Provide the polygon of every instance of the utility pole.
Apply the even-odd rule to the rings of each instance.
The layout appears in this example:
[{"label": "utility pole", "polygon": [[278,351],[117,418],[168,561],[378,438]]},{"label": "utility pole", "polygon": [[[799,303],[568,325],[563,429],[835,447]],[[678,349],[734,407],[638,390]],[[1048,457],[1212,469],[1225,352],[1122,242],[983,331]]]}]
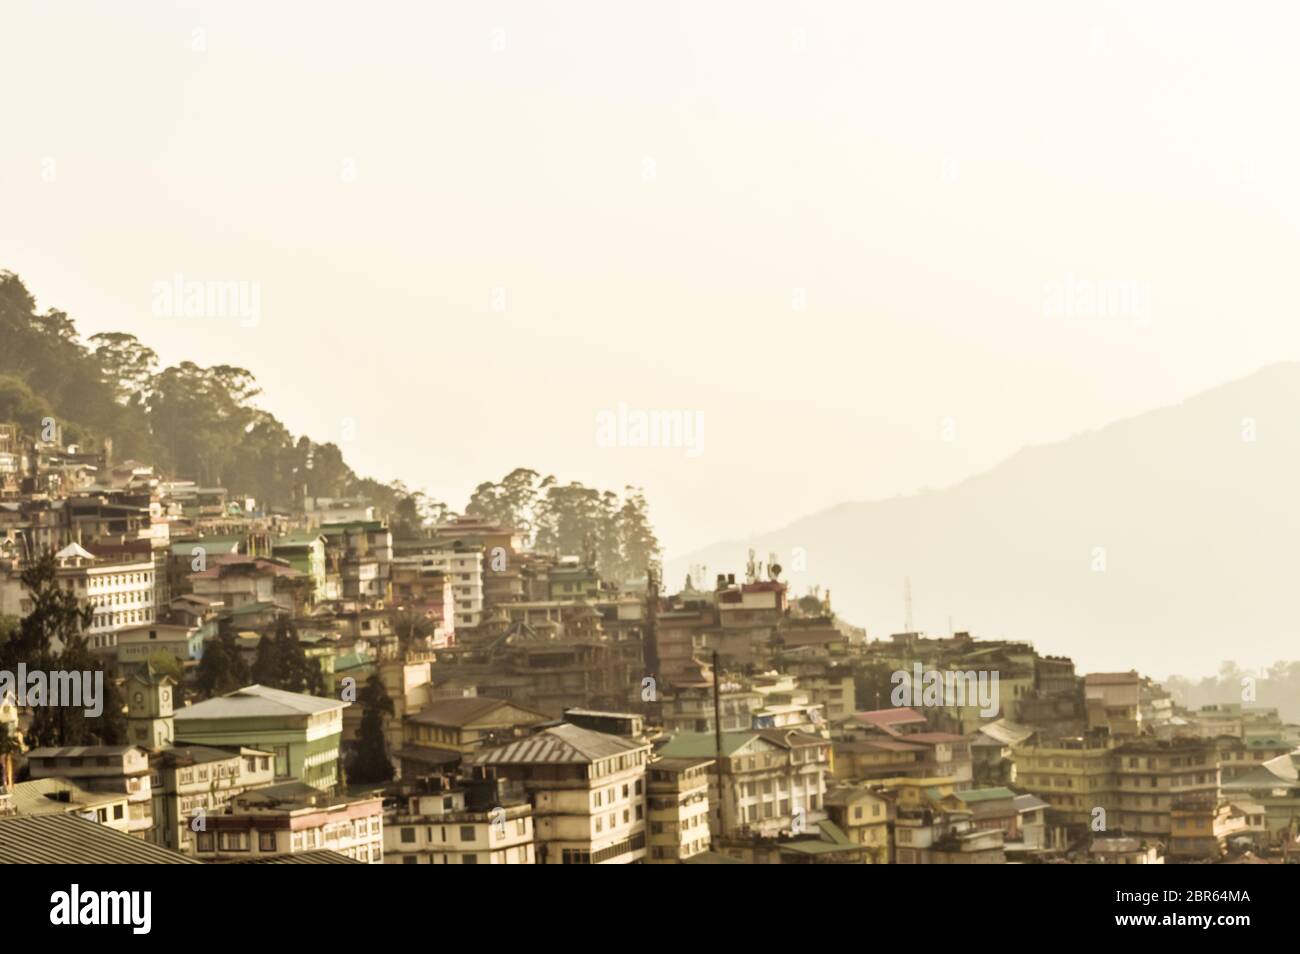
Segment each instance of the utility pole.
[{"label": "utility pole", "polygon": [[660,585],[658,568],[651,564],[647,569],[646,616],[645,633],[643,644],[643,655],[648,675],[657,680],[659,675],[658,671],[660,664],[657,636],[657,615]]},{"label": "utility pole", "polygon": [[713,682],[713,697],[715,721],[715,771],[718,795],[718,828],[720,837],[726,837],[726,829],[724,803],[725,799],[723,783],[722,761],[723,757],[723,735],[721,721],[720,688],[720,662],[718,650],[714,650],[712,654]]}]

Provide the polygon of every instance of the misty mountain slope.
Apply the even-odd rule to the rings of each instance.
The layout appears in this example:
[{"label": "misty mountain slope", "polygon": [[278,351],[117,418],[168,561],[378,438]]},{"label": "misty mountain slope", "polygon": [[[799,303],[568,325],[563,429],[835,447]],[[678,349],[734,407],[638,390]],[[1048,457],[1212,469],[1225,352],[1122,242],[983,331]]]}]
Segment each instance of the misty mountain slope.
[{"label": "misty mountain slope", "polygon": [[797,595],[814,582],[831,588],[836,612],[878,639],[903,628],[903,579],[911,577],[914,627],[945,634],[949,623],[978,637],[1029,639],[1043,652],[1072,655],[1083,669],[1137,668],[1152,675],[1213,673],[1223,659],[1257,667],[1283,658],[1299,658],[1300,524],[1300,364],[1285,362],[1189,399],[1055,444],[1027,448],[988,472],[946,489],[874,502],[844,504],[746,542],[719,544],[671,562],[668,583],[678,585],[690,565],[704,563],[712,573],[742,569],[749,545],[764,559],[771,550],[791,570],[795,547],[806,551],[806,571],[786,573]]}]

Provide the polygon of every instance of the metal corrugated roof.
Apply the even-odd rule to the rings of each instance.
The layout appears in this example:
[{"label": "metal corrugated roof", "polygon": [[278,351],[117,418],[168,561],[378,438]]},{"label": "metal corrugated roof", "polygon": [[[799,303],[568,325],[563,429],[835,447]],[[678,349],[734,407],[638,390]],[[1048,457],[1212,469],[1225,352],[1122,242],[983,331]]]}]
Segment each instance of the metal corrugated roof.
[{"label": "metal corrugated roof", "polygon": [[11,803],[17,813],[23,815],[61,814],[84,811],[126,799],[126,793],[99,793],[88,790],[67,779],[51,777],[16,783],[10,791]]},{"label": "metal corrugated roof", "polygon": [[991,787],[954,792],[961,801],[970,803],[1015,798],[1015,793],[1004,787]]},{"label": "metal corrugated roof", "polygon": [[323,849],[296,853],[287,853],[233,861],[232,864],[360,864],[364,863],[332,850]]},{"label": "metal corrugated roof", "polygon": [[295,715],[309,715],[344,708],[346,704],[341,701],[285,691],[255,684],[218,697],[176,710],[173,718],[178,722],[193,720]]},{"label": "metal corrugated roof", "polygon": [[571,724],[564,724],[480,754],[474,762],[490,764],[553,763],[584,764],[597,760],[649,748],[648,744],[635,742],[619,737],[584,729]]},{"label": "metal corrugated roof", "polygon": [[178,853],[69,814],[0,817],[0,864],[199,864],[194,860]]}]

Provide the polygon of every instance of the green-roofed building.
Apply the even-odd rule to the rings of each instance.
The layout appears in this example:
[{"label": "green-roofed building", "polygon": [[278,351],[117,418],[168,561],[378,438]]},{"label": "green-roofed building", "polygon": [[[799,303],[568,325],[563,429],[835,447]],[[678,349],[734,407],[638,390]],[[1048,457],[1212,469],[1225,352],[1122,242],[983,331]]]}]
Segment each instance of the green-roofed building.
[{"label": "green-roofed building", "polygon": [[232,536],[206,536],[201,538],[188,539],[171,542],[170,551],[173,558],[191,560],[201,556],[196,550],[201,551],[202,558],[207,559],[217,556],[248,554],[247,538]]},{"label": "green-roofed building", "polygon": [[272,540],[272,556],[284,560],[293,568],[311,579],[312,583],[312,601],[318,601],[324,597],[326,581],[326,536],[318,531],[290,533]]},{"label": "green-roofed building", "polygon": [[1011,800],[1015,798],[1015,793],[1008,788],[1002,787],[989,787],[955,792],[956,797],[967,804],[997,800]]},{"label": "green-roofed building", "polygon": [[175,733],[178,745],[185,743],[217,747],[243,746],[273,754],[275,780],[296,779],[322,791],[330,792],[339,782],[338,763],[344,701],[288,692],[259,685],[253,685],[177,710],[174,716]]}]

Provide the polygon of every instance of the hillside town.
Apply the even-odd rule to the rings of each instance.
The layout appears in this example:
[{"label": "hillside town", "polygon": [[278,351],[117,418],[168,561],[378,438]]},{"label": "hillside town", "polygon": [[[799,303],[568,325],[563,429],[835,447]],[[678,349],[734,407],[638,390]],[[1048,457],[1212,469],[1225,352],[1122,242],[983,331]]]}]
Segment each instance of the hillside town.
[{"label": "hillside town", "polygon": [[[0,638],[8,680],[0,700],[0,862],[30,862],[482,864],[1276,864],[1300,862],[1300,730],[1243,691],[1242,702],[1189,708],[1140,672],[1087,672],[1024,641],[903,632],[874,637],[838,618],[829,592],[792,593],[777,559],[750,552],[717,573],[702,567],[672,586],[653,559],[614,579],[591,552],[565,553],[474,511],[433,520],[398,520],[372,499],[308,496],[278,508],[231,488],[180,479],[143,460],[115,459],[110,442],[71,444],[55,425],[34,433],[14,422],[0,423]],[[81,673],[99,677],[77,714],[32,689]]]}]

